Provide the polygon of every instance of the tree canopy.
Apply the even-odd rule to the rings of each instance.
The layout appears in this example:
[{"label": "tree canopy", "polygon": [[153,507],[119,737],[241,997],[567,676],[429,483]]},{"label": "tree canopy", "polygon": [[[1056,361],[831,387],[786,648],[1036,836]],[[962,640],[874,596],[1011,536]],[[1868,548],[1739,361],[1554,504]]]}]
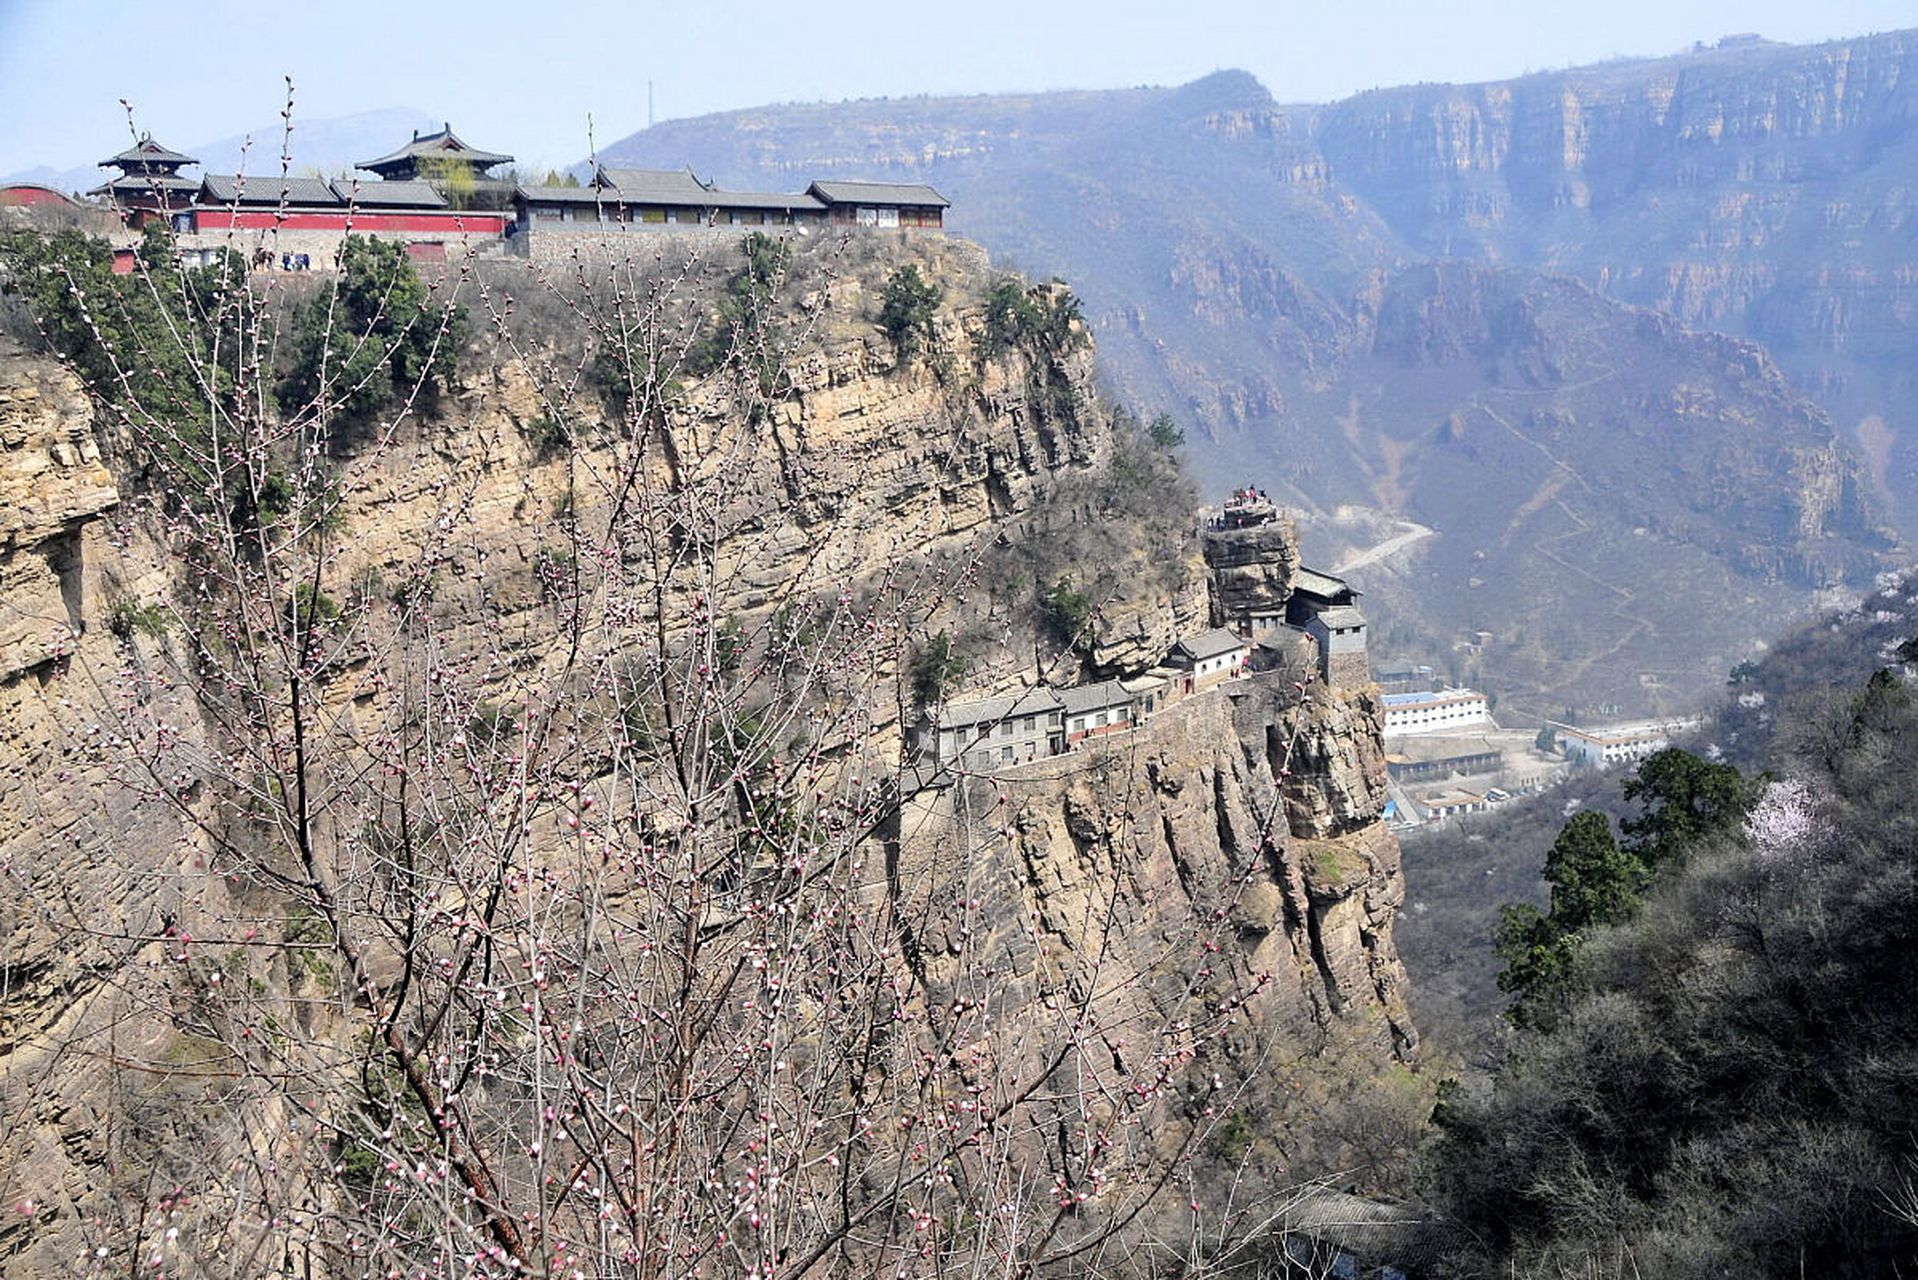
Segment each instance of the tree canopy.
[{"label": "tree canopy", "polygon": [[1703,1275],[1872,1277],[1898,1274],[1918,1256],[1918,1197],[1913,1196],[1911,1153],[1918,1130],[1918,1009],[1908,997],[1918,973],[1911,921],[1918,916],[1918,873],[1907,834],[1918,821],[1918,794],[1903,746],[1918,729],[1918,718],[1903,682],[1884,672],[1851,701],[1847,731],[1838,750],[1788,759],[1788,779],[1753,778],[1677,749],[1649,757],[1621,790],[1644,807],[1617,842],[1600,814],[1580,812],[1565,827],[1546,862],[1552,908],[1509,907],[1498,937],[1521,1031],[1487,1091],[1453,1090],[1435,1117],[1439,1131],[1421,1173],[1427,1195],[1461,1230],[1449,1273],[1542,1277],[1622,1274],[1676,1280]]},{"label": "tree canopy", "polygon": [[400,245],[369,237],[349,236],[341,251],[339,276],[299,308],[294,327],[292,364],[279,394],[284,408],[311,406],[350,418],[372,413],[390,403],[397,388],[431,392],[443,388],[455,374],[466,321],[457,306],[438,304]]}]

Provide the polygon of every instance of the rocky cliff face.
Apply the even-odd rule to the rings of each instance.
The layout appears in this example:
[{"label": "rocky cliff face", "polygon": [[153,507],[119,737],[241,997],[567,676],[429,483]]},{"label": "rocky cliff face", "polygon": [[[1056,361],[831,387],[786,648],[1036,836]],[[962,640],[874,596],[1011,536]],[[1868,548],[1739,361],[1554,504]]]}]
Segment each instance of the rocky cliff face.
[{"label": "rocky cliff face", "polygon": [[[1067,528],[1122,570],[1094,631],[1093,662],[1137,670],[1206,621],[1206,580],[1195,542],[1143,547],[1112,506],[1095,503],[1117,440],[1091,389],[1089,350],[981,349],[977,253],[954,241],[899,250],[950,291],[929,352],[907,365],[869,323],[875,281],[898,260],[886,255],[807,297],[816,320],[791,355],[792,380],[768,415],[742,413],[724,385],[699,386],[658,428],[651,452],[632,453],[620,432],[582,423],[575,449],[552,449],[553,386],[533,346],[477,365],[417,429],[394,432],[339,459],[333,553],[312,562],[319,586],[287,608],[337,609],[353,630],[310,674],[336,780],[424,776],[470,749],[523,777],[513,734],[567,687],[582,699],[567,734],[600,723],[602,689],[567,683],[580,635],[605,679],[626,678],[621,649],[655,633],[655,619],[566,588],[582,560],[614,573],[652,573],[645,556],[702,548],[659,576],[676,611],[656,621],[669,649],[737,635],[758,661],[784,618],[864,617],[802,691],[794,675],[773,673],[820,723],[848,716],[865,736],[825,777],[895,756],[897,628],[998,634],[1000,648],[977,650],[972,680],[1011,687],[1030,670],[1035,621],[975,582],[995,547]],[[175,554],[177,498],[105,469],[87,396],[48,359],[0,353],[0,481],[6,492],[0,782],[0,1110],[0,1196],[19,1209],[0,1226],[0,1270],[44,1271],[98,1238],[120,1251],[129,1237],[98,1214],[148,1203],[148,1184],[205,1181],[194,1154],[292,1106],[263,1075],[221,1093],[246,1053],[355,1044],[345,962],[329,950],[315,900],[278,897],[287,865],[247,851],[269,834],[288,782],[259,779],[281,725],[198,685],[202,591],[227,585],[189,572]],[[1167,718],[1133,788],[1082,780],[1022,795],[1018,820],[991,856],[1020,871],[990,888],[1006,921],[1036,910],[1060,952],[1138,966],[1141,990],[1155,983],[1153,930],[1207,909],[1230,910],[1243,945],[1220,989],[1274,973],[1251,1016],[1214,1050],[1246,1082],[1280,1059],[1296,1079],[1285,1162],[1330,1168],[1351,1143],[1313,1115],[1412,1053],[1389,924],[1399,889],[1395,847],[1378,827],[1377,710],[1365,701],[1301,701],[1291,686],[1205,695]],[[699,523],[672,523],[652,545],[597,540],[635,467],[707,478]],[[368,764],[418,723],[380,710],[402,684],[447,707],[447,739]],[[466,756],[438,821],[467,822],[461,797],[497,793],[488,766]],[[209,1242],[233,1219],[229,1186],[174,1219]],[[685,813],[653,808],[619,828],[622,844],[684,829]],[[362,996],[396,979],[399,952],[351,963]],[[524,828],[535,859],[566,846],[566,828],[551,813]],[[349,798],[324,838],[377,828],[376,809]],[[588,753],[557,774],[578,797],[605,761]],[[1124,885],[1126,919],[1092,920],[1092,899]],[[278,609],[235,637],[270,640],[291,616]],[[227,1022],[220,984],[251,1011]],[[887,612],[891,591],[917,611]]]},{"label": "rocky cliff face", "polygon": [[[1368,1149],[1344,1103],[1355,1094],[1383,1097],[1397,1062],[1410,1062],[1419,1040],[1405,1007],[1404,974],[1392,942],[1392,921],[1404,895],[1397,842],[1380,821],[1386,793],[1380,708],[1373,690],[1302,689],[1275,673],[1203,692],[1173,705],[1132,734],[955,787],[933,805],[905,857],[931,858],[951,846],[974,849],[975,879],[995,886],[989,948],[1012,977],[1000,997],[1010,1008],[1045,999],[1048,988],[1089,984],[1103,967],[1162,976],[1137,988],[1126,1024],[1148,1026],[1175,1013],[1185,979],[1243,1007],[1233,1027],[1200,1055],[1246,1101],[1277,1165],[1297,1172],[1346,1167],[1371,1187],[1396,1186],[1386,1150],[1403,1153],[1419,1123],[1407,1114],[1384,1146]],[[1224,919],[1226,945],[1181,949],[1191,920]]]},{"label": "rocky cliff face", "polygon": [[1297,526],[1289,515],[1283,515],[1274,523],[1242,530],[1208,532],[1203,538],[1203,553],[1211,586],[1211,619],[1216,626],[1255,613],[1282,611],[1290,595],[1292,582],[1301,564]]},{"label": "rocky cliff face", "polygon": [[1909,350],[1913,330],[1885,300],[1917,266],[1901,230],[1918,210],[1905,179],[1918,146],[1913,130],[1918,41],[1909,31],[1802,48],[1750,43],[1661,61],[1612,64],[1480,86],[1427,86],[1370,93],[1326,108],[1314,118],[1314,135],[1341,181],[1363,196],[1420,253],[1474,256],[1574,273],[1616,296],[1669,313],[1690,326],[1730,330],[1765,341],[1802,373],[1825,370],[1836,357]]}]

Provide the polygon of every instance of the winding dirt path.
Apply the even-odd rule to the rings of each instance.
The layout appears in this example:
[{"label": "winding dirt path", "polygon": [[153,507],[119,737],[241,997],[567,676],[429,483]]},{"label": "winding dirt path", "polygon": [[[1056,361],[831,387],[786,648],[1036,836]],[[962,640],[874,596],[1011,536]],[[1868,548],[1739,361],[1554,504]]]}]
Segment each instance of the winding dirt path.
[{"label": "winding dirt path", "polygon": [[1382,560],[1415,543],[1434,534],[1435,530],[1412,521],[1400,519],[1396,523],[1401,532],[1347,559],[1335,567],[1332,572],[1340,575]]}]

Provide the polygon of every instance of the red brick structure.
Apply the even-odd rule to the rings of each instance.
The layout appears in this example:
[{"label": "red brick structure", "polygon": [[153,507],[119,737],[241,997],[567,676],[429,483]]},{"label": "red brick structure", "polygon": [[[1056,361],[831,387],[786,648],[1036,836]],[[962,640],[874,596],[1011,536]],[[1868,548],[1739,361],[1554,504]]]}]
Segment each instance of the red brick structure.
[{"label": "red brick structure", "polygon": [[32,206],[75,207],[75,202],[64,194],[52,188],[36,184],[17,183],[13,184],[0,184],[0,207],[25,207]]}]

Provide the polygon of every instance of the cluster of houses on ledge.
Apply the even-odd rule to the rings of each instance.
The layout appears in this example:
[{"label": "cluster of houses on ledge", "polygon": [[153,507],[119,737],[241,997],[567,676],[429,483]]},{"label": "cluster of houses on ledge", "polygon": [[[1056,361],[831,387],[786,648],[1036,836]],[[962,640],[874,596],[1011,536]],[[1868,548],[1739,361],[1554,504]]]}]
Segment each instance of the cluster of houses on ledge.
[{"label": "cluster of houses on ledge", "polygon": [[1357,591],[1339,577],[1302,568],[1294,573],[1284,607],[1244,611],[1220,626],[1179,641],[1157,666],[1137,677],[1061,687],[1040,686],[997,697],[947,704],[929,713],[913,733],[919,757],[926,765],[987,771],[1063,754],[1086,742],[1139,727],[1156,712],[1178,700],[1264,670],[1311,671],[1332,687],[1367,684],[1365,622],[1356,605]]},{"label": "cluster of houses on ledge", "polygon": [[1253,645],[1230,629],[1215,628],[1178,642],[1160,665],[1138,677],[1062,687],[1039,686],[1008,695],[945,705],[917,726],[915,734],[918,755],[927,764],[983,772],[1064,754],[1081,743],[1136,728],[1154,713],[1181,698],[1247,675],[1252,669]]},{"label": "cluster of houses on ledge", "polygon": [[[645,229],[864,227],[938,230],[950,202],[928,185],[820,179],[798,193],[729,192],[684,170],[650,170],[599,166],[583,186],[527,185],[493,175],[514,157],[465,144],[448,126],[433,134],[419,135],[387,155],[357,164],[371,178],[331,179],[264,174],[188,176],[181,171],[200,162],[146,137],[100,164],[119,173],[89,194],[136,232],[157,219],[170,227],[188,261],[238,247],[260,266],[293,266],[303,254],[310,265],[328,266],[348,233],[399,241],[417,261],[441,261],[487,250],[537,258],[568,253],[568,236]],[[44,187],[0,185],[0,205],[72,204],[68,197]],[[118,249],[125,270],[133,268],[131,246]]]}]

